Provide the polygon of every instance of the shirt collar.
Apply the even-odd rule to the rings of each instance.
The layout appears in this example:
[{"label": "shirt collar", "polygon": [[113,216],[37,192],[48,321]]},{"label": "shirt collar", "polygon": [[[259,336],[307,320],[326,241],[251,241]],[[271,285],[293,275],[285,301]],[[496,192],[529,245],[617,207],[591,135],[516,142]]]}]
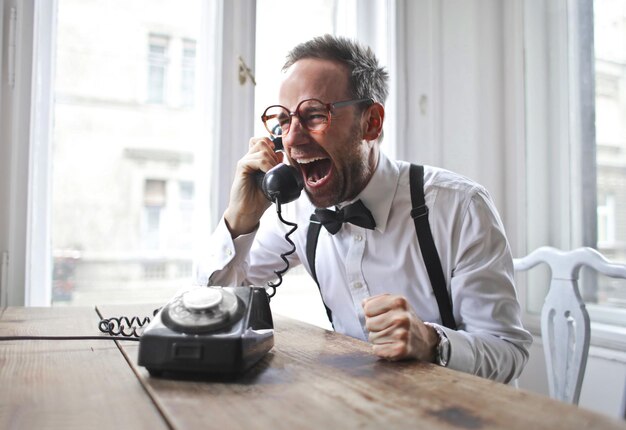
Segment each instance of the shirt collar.
[{"label": "shirt collar", "polygon": [[386,227],[393,200],[395,196],[399,179],[399,169],[397,164],[391,162],[387,156],[380,150],[377,166],[368,184],[356,198],[350,202],[346,202],[340,205],[340,208],[351,202],[360,199],[371,212],[376,222],[376,230],[382,233],[385,232]]}]

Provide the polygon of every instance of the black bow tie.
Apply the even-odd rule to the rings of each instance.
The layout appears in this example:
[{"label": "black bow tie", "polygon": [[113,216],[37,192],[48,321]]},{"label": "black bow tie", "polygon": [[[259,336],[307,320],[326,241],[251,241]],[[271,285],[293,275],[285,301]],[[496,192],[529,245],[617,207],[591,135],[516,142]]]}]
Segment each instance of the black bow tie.
[{"label": "black bow tie", "polygon": [[315,213],[313,216],[333,235],[339,231],[343,223],[346,222],[369,229],[374,229],[376,225],[375,221],[370,211],[364,205],[361,200],[357,200],[357,201],[337,211],[334,211],[326,209],[315,209]]}]

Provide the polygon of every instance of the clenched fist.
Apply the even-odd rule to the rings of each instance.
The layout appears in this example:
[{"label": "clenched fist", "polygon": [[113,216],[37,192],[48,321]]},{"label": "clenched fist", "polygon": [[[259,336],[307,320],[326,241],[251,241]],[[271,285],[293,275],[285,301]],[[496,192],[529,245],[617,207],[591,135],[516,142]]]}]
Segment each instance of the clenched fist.
[{"label": "clenched fist", "polygon": [[434,328],[424,324],[409,305],[405,297],[391,294],[382,294],[365,299],[362,303],[366,319],[366,327],[369,332],[369,340],[373,346],[373,351],[377,356],[390,360],[417,359],[422,361],[433,362],[436,356],[436,351],[439,338]]}]

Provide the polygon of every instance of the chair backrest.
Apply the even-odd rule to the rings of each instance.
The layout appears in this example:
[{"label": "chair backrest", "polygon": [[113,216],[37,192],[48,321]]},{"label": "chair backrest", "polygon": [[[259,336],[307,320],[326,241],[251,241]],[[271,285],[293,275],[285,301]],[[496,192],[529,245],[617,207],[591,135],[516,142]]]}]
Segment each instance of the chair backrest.
[{"label": "chair backrest", "polygon": [[551,397],[569,403],[578,404],[588,355],[590,339],[590,322],[588,313],[578,288],[579,271],[583,266],[587,266],[604,275],[617,278],[626,278],[626,265],[616,264],[609,261],[593,248],[584,247],[565,252],[549,247],[540,247],[523,258],[514,259],[515,271],[525,271],[541,263],[547,264],[551,271],[551,284],[542,309],[541,322],[541,332]]}]

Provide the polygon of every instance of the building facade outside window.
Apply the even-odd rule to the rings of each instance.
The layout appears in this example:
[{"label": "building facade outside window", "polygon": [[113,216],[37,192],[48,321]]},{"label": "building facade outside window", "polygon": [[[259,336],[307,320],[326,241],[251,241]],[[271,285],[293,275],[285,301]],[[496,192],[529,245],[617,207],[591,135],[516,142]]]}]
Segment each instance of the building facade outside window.
[{"label": "building facade outside window", "polygon": [[199,0],[180,2],[169,0],[156,3],[149,0],[122,1],[58,0],[52,142],[52,220],[53,286],[52,303],[82,305],[98,303],[165,301],[178,289],[190,283],[196,208],[208,206],[208,202],[198,203],[195,188],[208,189],[209,174],[196,166],[200,159],[206,165],[211,146],[197,99],[203,101],[207,96],[196,92],[196,44],[202,37],[209,38],[209,29],[203,28],[204,4]]}]

